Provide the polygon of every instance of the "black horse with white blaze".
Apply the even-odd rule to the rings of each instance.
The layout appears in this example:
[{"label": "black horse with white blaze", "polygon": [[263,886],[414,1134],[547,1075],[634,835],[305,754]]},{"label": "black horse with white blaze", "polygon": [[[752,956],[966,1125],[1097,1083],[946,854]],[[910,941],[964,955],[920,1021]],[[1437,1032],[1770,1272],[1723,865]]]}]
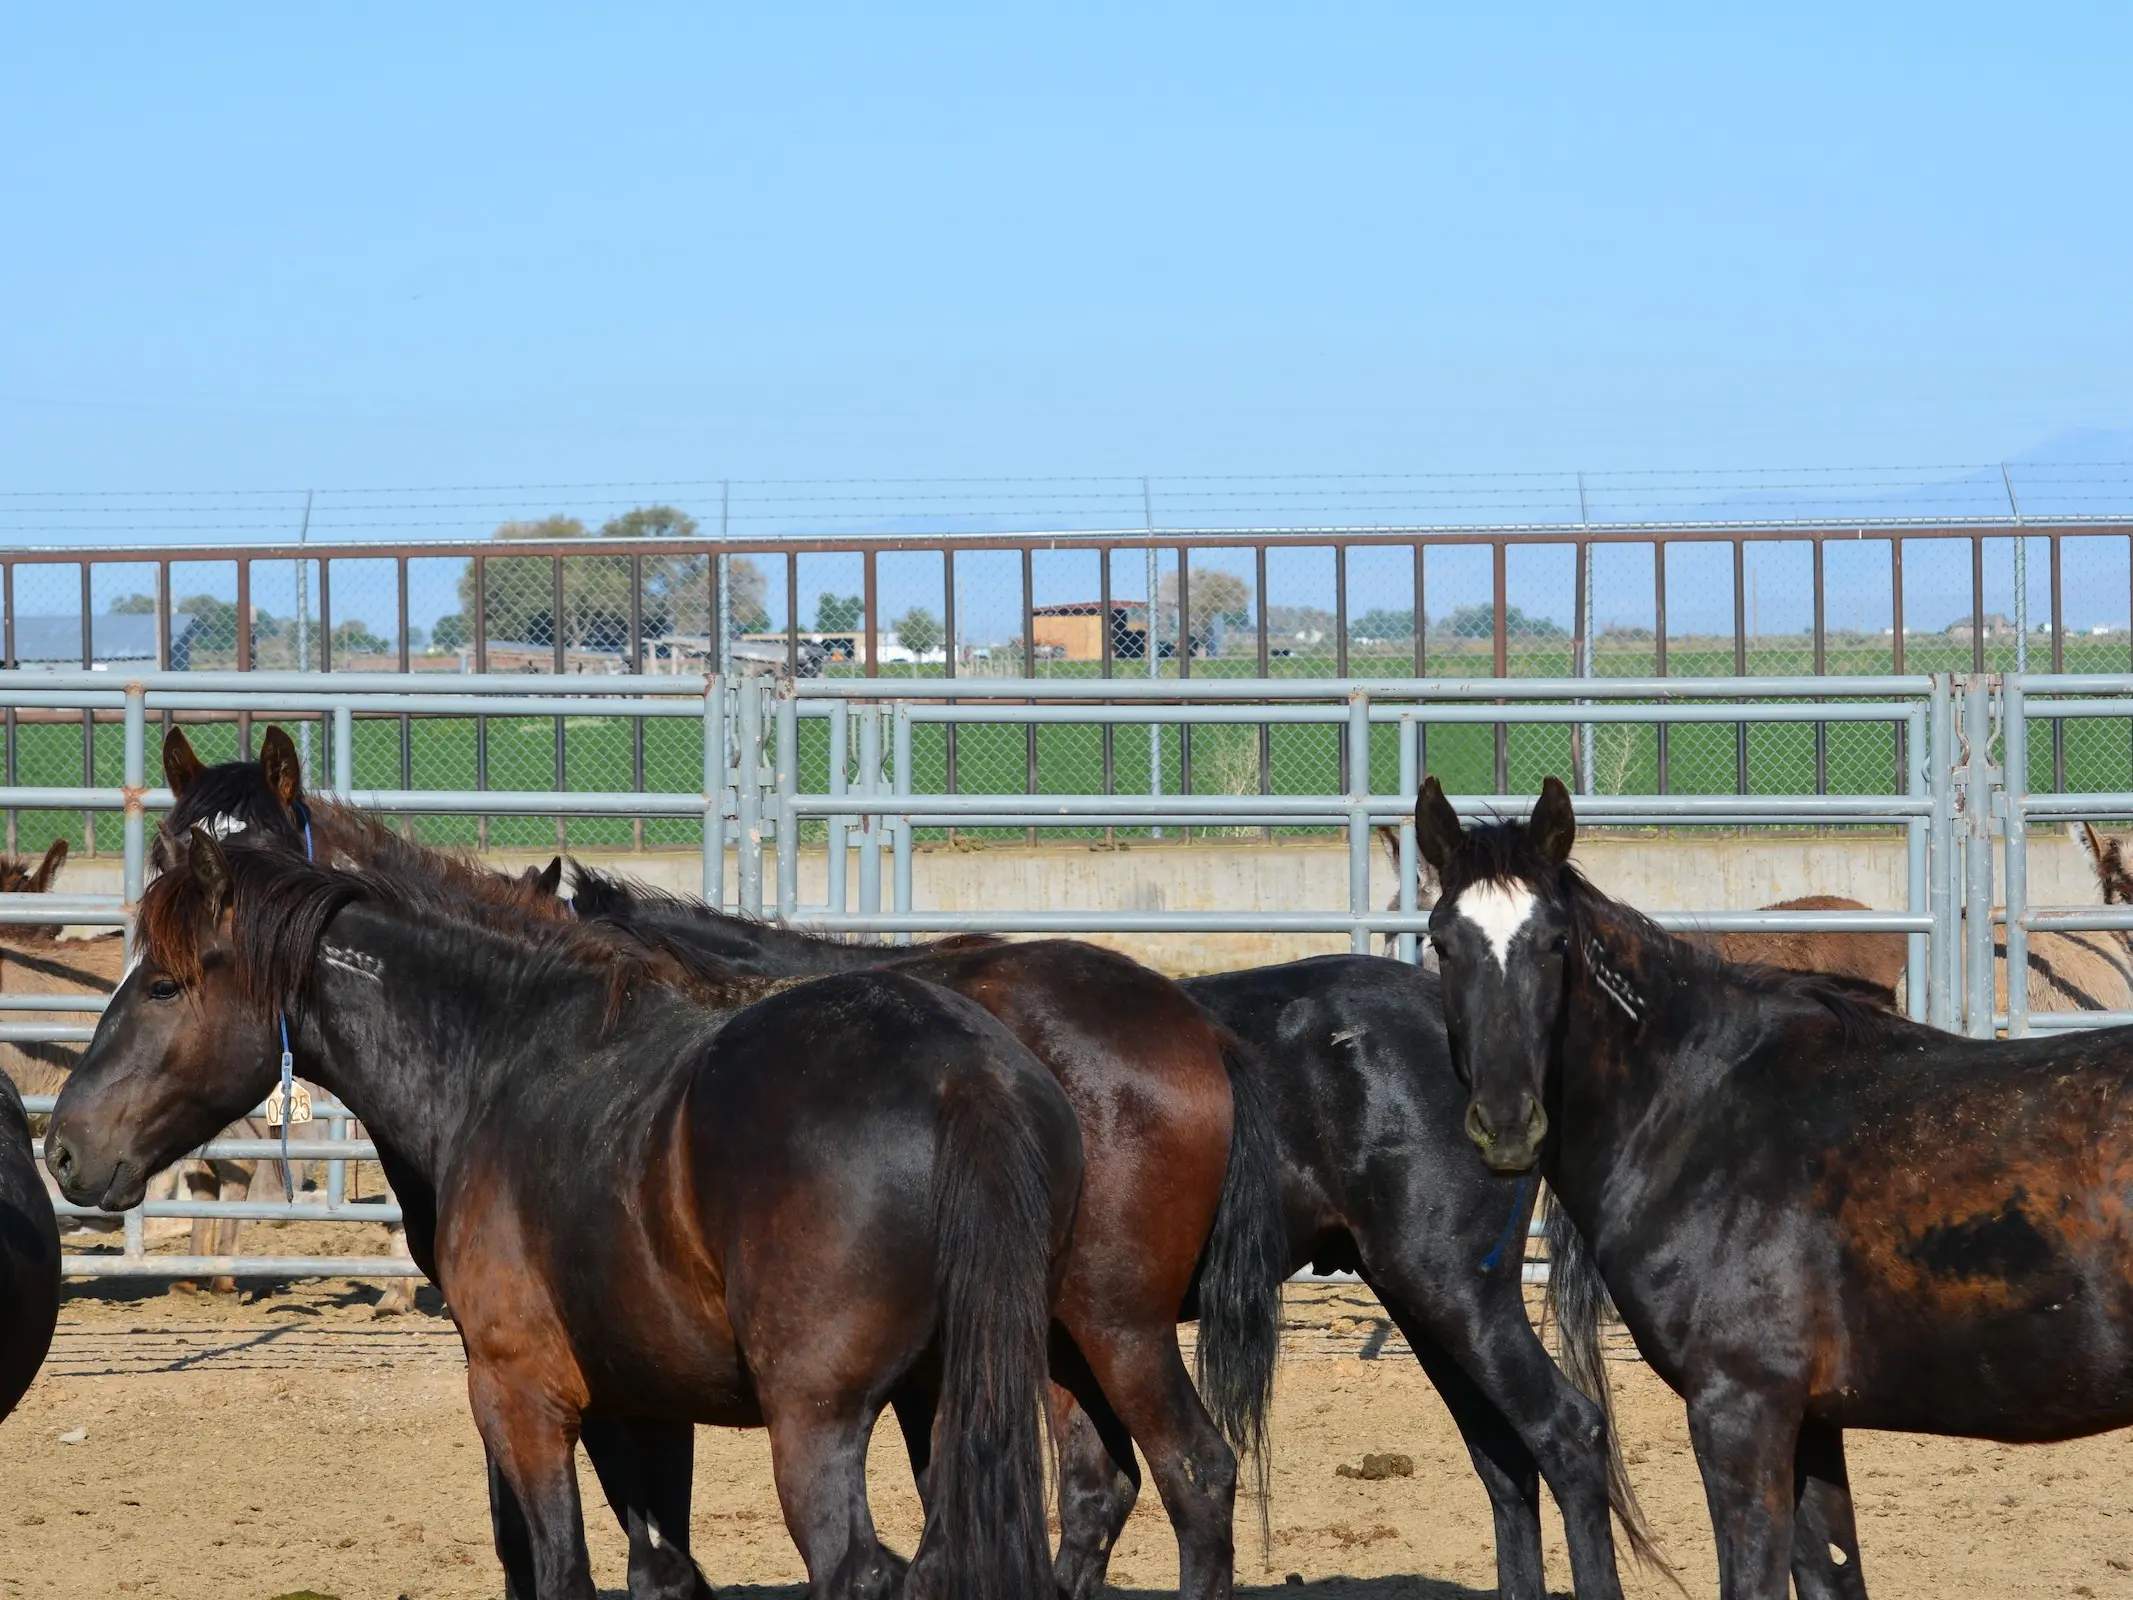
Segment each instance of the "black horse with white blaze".
[{"label": "black horse with white blaze", "polygon": [[1493,1169],[1543,1174],[1561,1207],[1550,1246],[1565,1326],[1591,1325],[1609,1293],[1649,1365],[1683,1397],[1716,1531],[1722,1594],[1729,1600],[1784,1600],[1789,1576],[1804,1599],[1865,1595],[1844,1462],[1843,1430],[1854,1427],[2022,1441],[2069,1439],[2133,1424],[2133,1029],[2003,1043],[1956,1038],[1876,1008],[1839,983],[1808,974],[1730,965],[1669,935],[1596,889],[1568,862],[1576,831],[1568,791],[1551,777],[1530,820],[1463,829],[1434,779],[1418,800],[1418,838],[1444,885],[1430,928],[1440,958],[1452,1059],[1469,1084],[1465,1131]]}]

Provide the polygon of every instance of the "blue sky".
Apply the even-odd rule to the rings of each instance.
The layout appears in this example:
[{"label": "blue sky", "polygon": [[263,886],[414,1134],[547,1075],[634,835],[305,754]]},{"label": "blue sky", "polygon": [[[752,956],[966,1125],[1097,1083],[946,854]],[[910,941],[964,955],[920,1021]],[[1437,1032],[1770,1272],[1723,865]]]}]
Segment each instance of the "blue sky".
[{"label": "blue sky", "polygon": [[[1849,467],[2133,456],[2132,161],[2133,9],[2103,6],[1683,7],[554,8],[18,9],[0,60],[0,497],[28,492],[500,486],[431,521],[465,530],[579,501],[533,484],[666,485],[702,513],[717,479],[867,480],[1112,475],[1100,520],[1136,522],[1138,475],[1177,485],[1200,475]],[[245,520],[222,504],[200,536],[288,535],[300,494]],[[0,538],[61,537],[15,515]]]},{"label": "blue sky", "polygon": [[292,487],[736,478],[1547,469],[1996,461],[2070,428],[2133,428],[2133,215],[2122,201],[2133,141],[2133,13],[2122,7],[1457,8],[507,8],[18,9],[0,63],[0,485],[10,488]]}]

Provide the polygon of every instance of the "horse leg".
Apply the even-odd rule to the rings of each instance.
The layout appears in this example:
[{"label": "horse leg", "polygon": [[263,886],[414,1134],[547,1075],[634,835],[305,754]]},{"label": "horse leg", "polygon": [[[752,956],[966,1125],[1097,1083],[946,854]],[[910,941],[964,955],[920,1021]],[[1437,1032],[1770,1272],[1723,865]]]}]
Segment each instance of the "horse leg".
[{"label": "horse leg", "polygon": [[1387,1267],[1370,1260],[1365,1277],[1404,1334],[1459,1425],[1493,1505],[1500,1584],[1505,1595],[1543,1595],[1536,1488],[1529,1481],[1536,1466],[1562,1512],[1575,1590],[1580,1596],[1613,1597],[1621,1595],[1608,1496],[1606,1429],[1599,1410],[1564,1378],[1526,1319],[1515,1268],[1496,1273],[1452,1272],[1396,1261]]},{"label": "horse leg", "polygon": [[1393,1317],[1456,1424],[1491,1503],[1498,1568],[1498,1594],[1505,1600],[1546,1600],[1539,1500],[1540,1476],[1537,1463],[1506,1416],[1450,1356],[1414,1319],[1394,1309]]},{"label": "horse leg", "polygon": [[927,1372],[909,1376],[890,1397],[912,1470],[923,1513],[930,1514],[932,1508],[931,1475],[934,1424],[938,1403],[939,1376],[936,1364],[929,1360]]},{"label": "horse leg", "polygon": [[1076,1349],[1055,1362],[1055,1372],[1066,1370],[1068,1379],[1055,1382],[1051,1394],[1054,1441],[1058,1459],[1061,1538],[1055,1564],[1055,1588],[1062,1600],[1094,1600],[1103,1593],[1110,1555],[1139,1495],[1140,1471],[1132,1437],[1102,1395]]},{"label": "horse leg", "polygon": [[1179,1600],[1229,1600],[1234,1582],[1233,1514],[1237,1475],[1236,1457],[1199,1398],[1179,1351],[1174,1324],[1158,1328],[1133,1328],[1098,1339],[1079,1332],[1077,1338],[1104,1400],[1144,1454],[1177,1539],[1180,1565]]},{"label": "horse leg", "polygon": [[884,1600],[903,1591],[910,1564],[880,1544],[868,1505],[864,1467],[874,1418],[854,1396],[785,1396],[774,1406],[769,1395],[762,1397],[770,1434],[774,1480],[789,1531],[808,1571],[812,1600]]},{"label": "horse leg", "polygon": [[[410,1312],[415,1308],[419,1280],[413,1277],[396,1277],[387,1280],[379,1301],[372,1309],[375,1316],[398,1315]],[[404,1225],[396,1223],[388,1225],[389,1255],[395,1259],[405,1260],[411,1257]]]},{"label": "horse leg", "polygon": [[1693,1392],[1688,1408],[1691,1439],[1705,1487],[1716,1540],[1721,1600],[1787,1600],[1793,1544],[1793,1467],[1801,1427],[1796,1401],[1747,1387],[1736,1379],[1727,1378]]},{"label": "horse leg", "polygon": [[485,1450],[485,1464],[491,1511],[492,1540],[505,1576],[504,1600],[535,1600],[537,1592],[534,1572],[531,1533],[523,1510],[493,1455]]},{"label": "horse leg", "polygon": [[1793,1582],[1800,1600],[1867,1600],[1844,1454],[1842,1430],[1816,1422],[1803,1423],[1795,1455],[1795,1500],[1792,1569]]},{"label": "horse leg", "polygon": [[[212,1189],[214,1198],[224,1202],[251,1199],[258,1180],[259,1164],[224,1160],[204,1162],[197,1193]],[[237,1219],[223,1218],[210,1222],[205,1219],[195,1220],[193,1240],[195,1253],[231,1257],[236,1251],[240,1223]],[[212,1278],[209,1292],[220,1295],[234,1295],[238,1290],[234,1277],[226,1274]]]},{"label": "horse leg", "polygon": [[632,1600],[709,1600],[714,1593],[689,1554],[688,1542],[693,1473],[693,1428],[690,1424],[638,1420],[626,1421],[588,1416],[581,1420],[580,1436],[604,1494],[629,1540],[629,1593]]},{"label": "horse leg", "polygon": [[573,1452],[580,1418],[556,1398],[512,1386],[486,1359],[470,1362],[469,1387],[473,1415],[491,1460],[492,1518],[499,1560],[520,1570],[512,1579],[526,1600],[597,1600],[584,1534]]}]

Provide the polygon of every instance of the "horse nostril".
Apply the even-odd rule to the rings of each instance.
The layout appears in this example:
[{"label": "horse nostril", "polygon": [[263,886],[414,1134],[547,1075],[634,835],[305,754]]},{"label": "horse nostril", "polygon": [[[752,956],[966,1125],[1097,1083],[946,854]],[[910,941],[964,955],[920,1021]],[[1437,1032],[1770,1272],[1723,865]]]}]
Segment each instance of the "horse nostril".
[{"label": "horse nostril", "polygon": [[1471,1102],[1465,1121],[1465,1131],[1470,1141],[1485,1149],[1495,1142],[1495,1130],[1483,1107],[1477,1102]]},{"label": "horse nostril", "polygon": [[46,1163],[53,1176],[63,1184],[72,1172],[74,1165],[74,1156],[63,1140],[55,1138],[48,1144]]},{"label": "horse nostril", "polygon": [[1528,1141],[1536,1147],[1546,1134],[1548,1126],[1547,1117],[1540,1103],[1528,1094],[1525,1099],[1524,1127]]}]

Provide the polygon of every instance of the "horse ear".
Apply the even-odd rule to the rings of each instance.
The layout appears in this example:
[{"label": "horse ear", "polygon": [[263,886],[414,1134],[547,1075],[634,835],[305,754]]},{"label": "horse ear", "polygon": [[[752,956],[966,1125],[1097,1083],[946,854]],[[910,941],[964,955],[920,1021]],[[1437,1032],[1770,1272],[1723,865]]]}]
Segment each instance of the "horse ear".
[{"label": "horse ear", "polygon": [[188,854],[189,868],[212,916],[219,916],[230,900],[230,885],[227,861],[218,842],[204,827],[196,824],[191,827]]},{"label": "horse ear", "polygon": [[270,725],[263,739],[259,761],[263,779],[285,809],[292,811],[302,797],[301,763],[295,746],[289,735],[278,725]]},{"label": "horse ear", "polygon": [[1418,795],[1416,810],[1417,841],[1422,854],[1431,867],[1441,873],[1454,852],[1459,848],[1463,833],[1458,817],[1446,796],[1438,779],[1432,775],[1425,779]]},{"label": "horse ear", "polygon": [[206,770],[180,726],[174,724],[164,739],[162,760],[166,783],[176,797],[182,797],[186,791]]},{"label": "horse ear", "polygon": [[31,881],[29,892],[43,893],[47,890],[54,876],[68,856],[68,845],[66,839],[55,839],[49,847]]},{"label": "horse ear", "polygon": [[562,874],[563,862],[561,855],[552,858],[551,862],[533,878],[533,887],[541,894],[552,896],[558,892]]},{"label": "horse ear", "polygon": [[1542,854],[1559,863],[1568,860],[1575,840],[1576,828],[1571,798],[1567,789],[1559,779],[1551,775],[1544,779],[1541,794],[1529,821],[1528,839]]}]

